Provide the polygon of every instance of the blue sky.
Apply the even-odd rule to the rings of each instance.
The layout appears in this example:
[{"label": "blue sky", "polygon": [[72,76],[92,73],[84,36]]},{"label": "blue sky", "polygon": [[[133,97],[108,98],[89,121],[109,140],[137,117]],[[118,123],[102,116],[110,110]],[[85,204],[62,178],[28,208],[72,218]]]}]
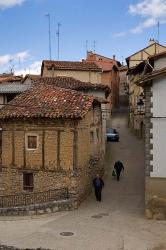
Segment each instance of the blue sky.
[{"label": "blue sky", "polygon": [[0,0],[1,45],[0,48],[0,72],[7,72],[10,68],[14,68],[16,73],[21,73],[26,70],[26,73],[39,73],[40,62],[44,59],[49,59],[48,40],[48,19],[45,15],[49,12],[51,19],[51,30],[52,60],[57,59],[57,24],[59,21],[62,25],[60,28],[60,60],[80,60],[86,56],[86,40],[88,40],[88,50],[93,50],[93,41],[96,40],[96,53],[111,57],[114,53],[119,61],[124,61],[127,56],[148,45],[149,38],[153,38],[157,39],[157,22],[160,21],[160,43],[166,46],[166,0],[87,0]]}]

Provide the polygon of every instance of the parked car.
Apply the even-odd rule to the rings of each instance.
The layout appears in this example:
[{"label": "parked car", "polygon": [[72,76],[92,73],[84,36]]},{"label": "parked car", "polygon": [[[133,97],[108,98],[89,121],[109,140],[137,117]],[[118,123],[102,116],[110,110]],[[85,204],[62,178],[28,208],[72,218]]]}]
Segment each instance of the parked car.
[{"label": "parked car", "polygon": [[117,141],[118,143],[119,139],[119,133],[115,130],[117,129],[109,128],[106,130],[107,141]]}]

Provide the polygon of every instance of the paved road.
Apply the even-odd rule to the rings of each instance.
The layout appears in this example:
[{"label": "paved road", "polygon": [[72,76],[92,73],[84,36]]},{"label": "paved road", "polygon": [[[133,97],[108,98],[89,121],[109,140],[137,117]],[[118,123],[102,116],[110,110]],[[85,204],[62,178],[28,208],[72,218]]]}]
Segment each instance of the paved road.
[{"label": "paved road", "polygon": [[[141,250],[164,250],[166,247],[162,247],[166,242],[166,222],[144,220],[144,154],[143,143],[129,132],[126,125],[126,117],[122,114],[118,114],[112,121],[112,126],[120,131],[120,142],[116,143],[108,142],[107,146],[105,186],[101,203],[96,201],[93,194],[83,203],[78,210],[39,217],[9,218],[0,218],[0,243],[16,246],[22,248],[35,248],[39,247],[60,250]],[[122,160],[126,169],[119,182],[112,178],[111,172],[114,162],[118,159]],[[61,236],[60,232],[73,232],[74,236]]]}]

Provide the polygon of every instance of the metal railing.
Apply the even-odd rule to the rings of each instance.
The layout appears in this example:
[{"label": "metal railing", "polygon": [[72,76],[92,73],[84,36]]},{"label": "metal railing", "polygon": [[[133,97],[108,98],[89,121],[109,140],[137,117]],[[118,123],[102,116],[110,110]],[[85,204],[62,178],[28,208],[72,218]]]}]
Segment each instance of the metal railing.
[{"label": "metal railing", "polygon": [[0,196],[0,208],[16,207],[20,206],[24,206],[36,204],[43,203],[60,200],[65,200],[69,198],[68,192],[68,188],[61,188],[63,189],[58,189],[50,190],[42,192],[35,192],[23,193],[11,195],[6,195]]}]

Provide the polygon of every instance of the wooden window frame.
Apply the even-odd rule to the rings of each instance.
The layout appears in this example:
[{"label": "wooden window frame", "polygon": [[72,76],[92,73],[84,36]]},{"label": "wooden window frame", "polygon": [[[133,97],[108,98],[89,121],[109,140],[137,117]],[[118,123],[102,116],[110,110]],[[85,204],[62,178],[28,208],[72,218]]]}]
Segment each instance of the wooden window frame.
[{"label": "wooden window frame", "polygon": [[[27,151],[34,151],[38,150],[39,146],[39,135],[35,133],[27,133],[25,137],[25,147]],[[36,137],[36,148],[29,148],[28,145],[28,137]]]},{"label": "wooden window frame", "polygon": [[[34,186],[34,174],[31,172],[23,172],[23,191],[26,191],[33,192]],[[25,181],[27,177],[26,176],[26,175],[30,177],[27,178],[32,178],[32,184],[30,185],[24,185],[26,184]]]},{"label": "wooden window frame", "polygon": [[94,131],[90,131],[90,141],[91,143],[94,142]]}]

